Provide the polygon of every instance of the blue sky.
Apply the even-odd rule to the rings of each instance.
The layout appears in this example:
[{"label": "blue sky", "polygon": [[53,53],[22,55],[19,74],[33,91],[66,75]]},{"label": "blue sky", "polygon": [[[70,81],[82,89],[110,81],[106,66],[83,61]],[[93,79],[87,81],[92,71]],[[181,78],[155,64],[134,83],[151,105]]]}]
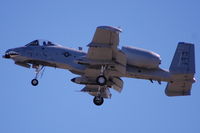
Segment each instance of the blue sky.
[{"label": "blue sky", "polygon": [[115,133],[120,133],[122,132],[131,133],[135,132],[140,133],[153,133],[157,132],[162,133],[199,133],[200,129],[200,107],[199,72],[200,62],[198,62],[200,46],[200,2],[197,0],[153,0],[149,1],[141,0],[108,0],[103,0],[99,1],[89,0],[80,1],[74,0],[36,0],[32,1],[24,0],[0,0],[0,36],[1,46],[0,53],[2,56],[7,49],[21,46],[35,39],[45,39],[53,41],[68,47],[77,48],[80,46],[87,52],[86,44],[90,43],[97,26],[104,25],[119,26],[124,30],[120,36],[120,46],[125,45],[140,47],[154,51],[161,55],[162,61],[161,67],[168,70],[170,64],[178,42],[183,41],[194,43],[196,50],[196,76],[197,81],[193,86],[192,95],[185,97],[169,97],[165,96],[164,91],[166,83],[162,83],[161,85],[144,80],[124,78],[124,88],[121,94],[112,91],[113,95],[111,100],[105,100],[104,106],[98,107],[92,104],[93,97],[77,91],[84,87],[73,83],[69,80],[76,76],[65,70],[50,68],[46,68],[44,75],[40,82],[39,86],[35,87],[31,86],[30,82],[34,75],[34,70],[24,68],[17,66],[10,60],[0,59],[1,86],[0,89],[0,133],[64,133],[68,132],[85,133],[91,132],[100,133],[104,132]]}]

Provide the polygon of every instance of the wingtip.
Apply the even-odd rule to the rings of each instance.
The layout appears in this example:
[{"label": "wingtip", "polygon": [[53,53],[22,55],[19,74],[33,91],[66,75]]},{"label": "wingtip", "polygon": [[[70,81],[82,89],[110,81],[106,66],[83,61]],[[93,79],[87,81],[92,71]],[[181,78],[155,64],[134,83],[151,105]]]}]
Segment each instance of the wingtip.
[{"label": "wingtip", "polygon": [[96,28],[103,29],[117,32],[122,32],[122,29],[118,27],[108,26],[99,26]]}]

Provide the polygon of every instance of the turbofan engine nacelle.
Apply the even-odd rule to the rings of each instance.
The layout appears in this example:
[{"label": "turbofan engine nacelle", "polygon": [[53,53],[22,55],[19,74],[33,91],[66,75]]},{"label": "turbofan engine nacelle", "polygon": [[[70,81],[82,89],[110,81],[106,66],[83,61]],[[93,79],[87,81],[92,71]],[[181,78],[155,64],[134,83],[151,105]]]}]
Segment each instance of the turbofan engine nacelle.
[{"label": "turbofan engine nacelle", "polygon": [[128,65],[140,67],[149,69],[158,68],[159,66],[160,63],[161,65],[161,59],[159,54],[158,56],[158,54],[151,51],[150,51],[143,49],[132,47],[122,47],[122,52],[124,52],[124,53],[127,57],[127,63]]}]

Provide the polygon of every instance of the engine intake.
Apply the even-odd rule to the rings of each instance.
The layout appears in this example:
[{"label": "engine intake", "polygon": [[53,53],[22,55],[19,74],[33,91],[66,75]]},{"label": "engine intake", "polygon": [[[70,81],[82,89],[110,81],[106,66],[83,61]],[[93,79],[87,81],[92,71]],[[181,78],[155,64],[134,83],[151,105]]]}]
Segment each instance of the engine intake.
[{"label": "engine intake", "polygon": [[159,66],[160,63],[161,65],[161,59],[159,54],[158,56],[158,54],[151,51],[149,51],[144,49],[132,47],[125,46],[127,47],[122,47],[122,52],[124,52],[124,53],[127,57],[127,63],[128,65],[140,67],[150,69],[158,68]]}]

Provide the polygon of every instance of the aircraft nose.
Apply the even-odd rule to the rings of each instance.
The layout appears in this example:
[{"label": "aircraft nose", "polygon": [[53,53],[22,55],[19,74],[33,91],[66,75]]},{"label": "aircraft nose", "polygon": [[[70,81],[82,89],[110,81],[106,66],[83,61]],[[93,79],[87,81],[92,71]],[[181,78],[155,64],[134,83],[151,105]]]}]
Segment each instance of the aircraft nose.
[{"label": "aircraft nose", "polygon": [[2,56],[4,57],[2,58],[10,58],[10,55],[6,54]]},{"label": "aircraft nose", "polygon": [[74,78],[70,80],[73,82],[75,82],[76,78]]},{"label": "aircraft nose", "polygon": [[15,56],[19,55],[14,49],[10,49],[6,51],[5,54],[4,56],[3,54],[3,58],[8,58],[8,59]]}]

